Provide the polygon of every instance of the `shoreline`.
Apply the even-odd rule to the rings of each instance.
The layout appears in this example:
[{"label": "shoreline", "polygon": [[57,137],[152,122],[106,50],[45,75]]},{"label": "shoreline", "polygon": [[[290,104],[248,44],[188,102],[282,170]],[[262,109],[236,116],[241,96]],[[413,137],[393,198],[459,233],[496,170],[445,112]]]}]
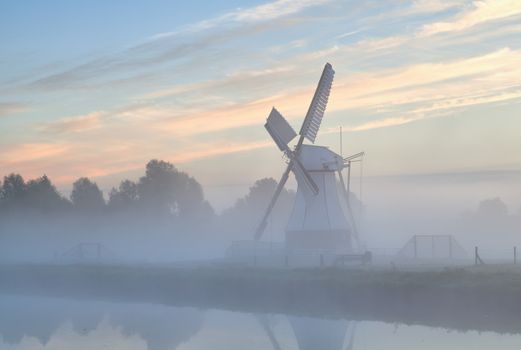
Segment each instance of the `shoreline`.
[{"label": "shoreline", "polygon": [[41,295],[58,297],[115,301],[158,303],[177,306],[188,306],[246,312],[281,313],[324,318],[339,318],[432,326],[462,330],[493,331],[501,333],[521,333],[521,274],[507,270],[495,272],[456,268],[439,271],[412,272],[360,270],[331,268],[293,269],[240,268],[236,267],[153,267],[53,265],[37,266],[0,266],[0,293],[20,295]]}]

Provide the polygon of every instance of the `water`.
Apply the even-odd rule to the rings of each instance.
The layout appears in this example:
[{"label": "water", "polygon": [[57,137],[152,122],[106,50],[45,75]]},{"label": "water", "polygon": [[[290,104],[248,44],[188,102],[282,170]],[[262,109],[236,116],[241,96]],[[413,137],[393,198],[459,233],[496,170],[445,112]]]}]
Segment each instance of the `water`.
[{"label": "water", "polygon": [[177,307],[155,304],[122,303],[25,296],[12,296],[0,295],[0,350],[91,350],[96,349],[125,350],[175,350],[221,349],[231,350],[240,349],[327,350],[354,349],[361,350],[384,349],[388,350],[399,349],[487,349],[517,350],[521,348],[521,334],[502,334],[491,331],[460,331],[416,325],[392,324],[375,321],[351,321],[343,319],[337,320],[303,317],[279,314],[255,314],[211,309],[207,310],[190,307]]}]

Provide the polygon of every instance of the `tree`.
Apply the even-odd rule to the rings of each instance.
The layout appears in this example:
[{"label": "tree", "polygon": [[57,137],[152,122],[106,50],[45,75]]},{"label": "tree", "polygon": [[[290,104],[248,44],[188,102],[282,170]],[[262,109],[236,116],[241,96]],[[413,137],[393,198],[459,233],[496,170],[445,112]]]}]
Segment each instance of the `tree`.
[{"label": "tree", "polygon": [[85,212],[101,212],[105,206],[105,202],[101,191],[95,182],[91,182],[88,178],[81,178],[73,183],[73,189],[71,195],[71,199],[74,206],[77,210]]},{"label": "tree", "polygon": [[112,188],[109,194],[109,198],[108,205],[110,209],[117,210],[126,210],[133,207],[137,204],[139,198],[138,195],[138,187],[136,183],[129,180],[123,180],[120,184],[118,189]]},{"label": "tree", "polygon": [[[250,238],[253,237],[253,233],[260,221],[276,189],[277,183],[273,178],[263,178],[255,182],[246,196],[237,200],[234,206],[224,211],[221,217],[223,224],[227,231],[238,232]],[[279,233],[283,232],[293,206],[295,195],[294,191],[283,189],[280,194],[274,209],[271,214],[269,220],[271,229]]]},{"label": "tree", "polygon": [[488,218],[499,218],[504,217],[508,215],[508,209],[505,203],[498,197],[495,198],[487,199],[480,202],[478,206],[477,215],[481,217]]},{"label": "tree", "polygon": [[204,219],[214,214],[211,206],[205,201],[201,185],[193,178],[183,172],[179,172],[172,164],[159,160],[151,160],[146,166],[146,171],[145,176],[140,178],[138,185],[138,190],[139,200],[147,211],[160,215],[170,215],[185,219]]},{"label": "tree", "polygon": [[140,200],[146,209],[159,214],[169,214],[174,213],[177,209],[175,201],[175,185],[178,172],[176,168],[171,164],[163,161],[155,160],[151,160],[146,166],[146,171],[145,176],[140,178],[138,185],[138,194]]},{"label": "tree", "polygon": [[[247,211],[252,215],[260,218],[264,213],[277,187],[277,183],[275,179],[271,178],[262,178],[264,179],[257,180],[249,190],[249,192],[245,197],[238,200],[234,207],[237,210]],[[278,197],[276,206],[284,211],[289,211],[293,202],[294,196],[294,192],[283,189]]]},{"label": "tree", "polygon": [[179,216],[185,219],[207,219],[214,215],[213,209],[208,202],[204,200],[204,196],[202,187],[194,178],[189,176],[185,173],[182,172],[178,174],[176,189],[176,199]]},{"label": "tree", "polygon": [[11,208],[21,206],[25,197],[27,190],[27,186],[22,176],[21,175],[13,173],[5,177],[0,191],[0,198],[4,207]]},{"label": "tree", "polygon": [[11,175],[5,176],[2,187],[1,194],[2,199],[7,200],[18,200],[22,199],[26,192],[26,185],[24,180],[21,175],[12,173]]},{"label": "tree", "polygon": [[[249,192],[245,199],[246,204],[256,211],[258,210],[262,211],[266,208],[274,193],[277,187],[277,183],[275,179],[271,178],[262,178],[264,179],[257,180],[251,188],[250,186]],[[284,189],[281,194],[278,200],[280,200],[287,194],[287,190]]]},{"label": "tree", "polygon": [[45,174],[42,177],[29,181],[26,186],[26,193],[25,198],[26,206],[44,212],[62,210],[70,206],[70,202],[61,196],[54,185],[51,182]]}]

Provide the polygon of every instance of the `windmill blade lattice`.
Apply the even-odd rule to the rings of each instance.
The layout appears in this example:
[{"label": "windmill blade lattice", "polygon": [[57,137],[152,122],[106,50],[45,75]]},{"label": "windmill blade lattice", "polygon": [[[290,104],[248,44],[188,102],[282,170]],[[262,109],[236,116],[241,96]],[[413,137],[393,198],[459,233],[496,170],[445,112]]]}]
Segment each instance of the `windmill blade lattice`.
[{"label": "windmill blade lattice", "polygon": [[335,72],[332,67],[331,64],[327,63],[324,68],[318,85],[299,134],[314,143],[326,108]]}]

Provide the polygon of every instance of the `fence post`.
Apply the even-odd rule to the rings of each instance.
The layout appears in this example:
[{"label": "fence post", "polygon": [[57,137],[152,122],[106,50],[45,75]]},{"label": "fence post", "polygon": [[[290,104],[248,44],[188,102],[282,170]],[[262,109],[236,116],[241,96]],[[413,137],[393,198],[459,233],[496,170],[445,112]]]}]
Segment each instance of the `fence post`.
[{"label": "fence post", "polygon": [[482,265],[484,264],[484,263],[480,256],[479,257],[478,248],[476,245],[475,250],[475,266],[479,265],[478,264],[478,263]]},{"label": "fence post", "polygon": [[434,235],[431,235],[431,254],[433,259],[435,258],[435,254],[434,241]]}]

